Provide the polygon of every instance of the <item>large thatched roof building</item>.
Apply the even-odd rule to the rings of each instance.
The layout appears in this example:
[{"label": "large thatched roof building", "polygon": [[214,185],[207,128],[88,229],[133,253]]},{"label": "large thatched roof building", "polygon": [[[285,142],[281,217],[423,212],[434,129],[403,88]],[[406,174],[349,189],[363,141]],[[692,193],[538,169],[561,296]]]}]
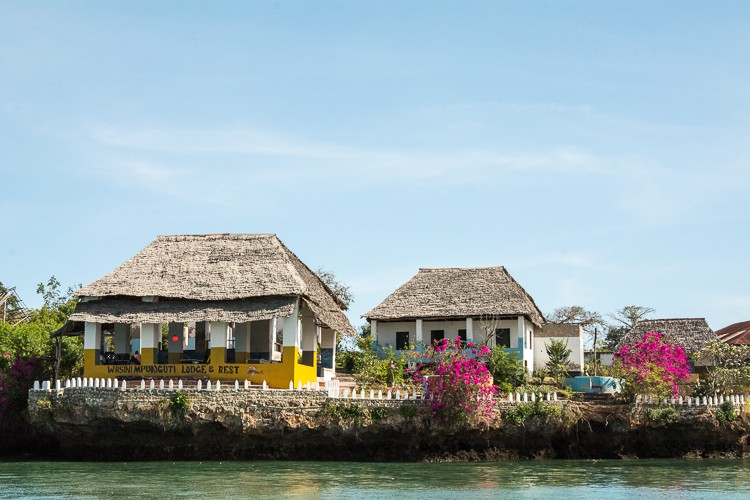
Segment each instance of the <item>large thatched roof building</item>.
[{"label": "large thatched roof building", "polygon": [[146,360],[158,364],[157,356],[147,350],[164,349],[161,325],[169,324],[169,363],[185,362],[181,345],[184,340],[183,325],[194,324],[199,336],[206,335],[205,349],[211,348],[210,363],[235,362],[217,348],[238,352],[237,363],[251,363],[255,357],[277,362],[273,351],[283,335],[283,348],[291,348],[284,363],[289,365],[282,386],[300,379],[294,373],[299,363],[313,367],[317,341],[322,341],[327,349],[335,348],[335,334],[346,335],[355,332],[344,314],[345,305],[309,268],[273,234],[209,234],[160,236],[140,252],[113,271],[78,291],[79,302],[70,320],[76,322],[85,322],[87,343],[96,353],[93,359],[98,362],[99,352],[106,349],[101,332],[102,327],[114,331],[116,350],[124,350],[125,341],[117,342],[118,334],[127,335],[132,324],[140,325],[140,347]]},{"label": "large thatched roof building", "polygon": [[543,315],[532,298],[503,266],[479,268],[424,268],[364,316],[370,323],[379,345],[402,349],[431,343],[439,339],[459,337],[485,342],[491,345],[502,345],[517,352],[524,360],[529,370],[533,370],[533,331],[544,323]]},{"label": "large thatched roof building", "polygon": [[314,312],[320,322],[343,334],[353,333],[353,329],[342,311],[347,308],[332,291],[292,252],[274,234],[211,234],[160,236],[140,252],[110,273],[79,290],[76,295],[83,298],[70,320],[107,322],[128,321],[150,322],[223,321],[248,321],[287,316],[291,313],[295,297],[301,297]]},{"label": "large thatched roof building", "polygon": [[668,339],[672,343],[684,347],[690,356],[702,348],[705,343],[713,340],[717,340],[717,336],[709,326],[704,318],[677,318],[673,319],[657,319],[640,321],[628,332],[617,347],[634,343],[642,338],[648,332],[658,332]]},{"label": "large thatched roof building", "polygon": [[716,335],[720,340],[729,344],[738,345],[750,345],[750,321],[746,321],[733,324],[716,331]]}]

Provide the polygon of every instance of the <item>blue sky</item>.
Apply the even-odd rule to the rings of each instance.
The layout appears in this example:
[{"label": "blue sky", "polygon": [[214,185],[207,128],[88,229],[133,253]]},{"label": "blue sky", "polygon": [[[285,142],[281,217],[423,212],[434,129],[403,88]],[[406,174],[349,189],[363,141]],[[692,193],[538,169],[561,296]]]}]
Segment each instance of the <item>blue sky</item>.
[{"label": "blue sky", "polygon": [[750,2],[604,2],[600,1],[478,2],[295,1],[219,2],[0,2],[0,210],[0,282],[17,288],[28,305],[39,305],[34,285],[54,274],[64,285],[91,282],[131,257],[159,234],[204,233],[275,233],[311,267],[329,269],[350,286],[356,298],[349,315],[354,322],[422,267],[464,267],[505,265],[545,312],[574,303],[606,314],[630,303],[656,308],[655,317],[705,317],[714,329],[749,319],[750,189]]}]

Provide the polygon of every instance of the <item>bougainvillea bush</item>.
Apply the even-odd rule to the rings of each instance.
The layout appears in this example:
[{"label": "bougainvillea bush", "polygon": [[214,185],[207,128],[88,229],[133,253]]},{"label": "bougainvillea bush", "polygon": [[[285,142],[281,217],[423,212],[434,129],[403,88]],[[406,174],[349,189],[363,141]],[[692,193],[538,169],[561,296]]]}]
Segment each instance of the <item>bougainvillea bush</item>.
[{"label": "bougainvillea bush", "polygon": [[0,376],[0,424],[8,418],[12,418],[25,409],[27,404],[28,391],[32,387],[34,380],[39,380],[42,376],[44,371],[41,365],[39,358],[33,357],[30,359],[15,359],[8,371]]},{"label": "bougainvillea bush", "polygon": [[425,394],[429,401],[431,413],[437,421],[450,426],[473,426],[491,423],[495,407],[494,397],[497,393],[497,388],[493,383],[492,373],[485,367],[491,352],[485,345],[478,349],[470,342],[467,349],[474,355],[470,357],[460,338],[453,340],[444,339],[436,342],[425,351],[426,362],[419,366],[413,374],[415,382],[425,382]]},{"label": "bougainvillea bush", "polygon": [[639,340],[633,344],[622,346],[615,355],[615,364],[618,375],[623,381],[623,395],[631,399],[637,394],[650,394],[661,398],[668,397],[676,397],[679,393],[679,383],[687,380],[690,373],[690,368],[684,347],[672,344],[658,332],[648,332]]}]

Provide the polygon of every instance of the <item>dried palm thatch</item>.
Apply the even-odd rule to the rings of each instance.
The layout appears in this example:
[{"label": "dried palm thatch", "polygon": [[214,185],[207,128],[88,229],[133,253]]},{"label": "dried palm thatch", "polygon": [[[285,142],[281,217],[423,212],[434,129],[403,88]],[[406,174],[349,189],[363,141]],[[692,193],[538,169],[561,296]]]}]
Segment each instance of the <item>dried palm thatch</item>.
[{"label": "dried palm thatch", "polygon": [[243,322],[255,321],[287,316],[293,313],[296,299],[292,297],[278,297],[274,297],[220,301],[202,301],[179,299],[166,299],[155,302],[143,302],[140,298],[126,297],[110,298],[98,301],[79,303],[70,319],[74,321],[83,321],[103,323],[134,323],[138,322],[155,323],[202,321]]},{"label": "dried palm thatch", "polygon": [[544,323],[543,315],[530,296],[512,277],[504,267],[490,267],[486,268],[454,268],[420,269],[416,275],[386,298],[382,303],[363,316],[369,320],[388,320],[441,319],[492,316],[524,316],[538,326]]},{"label": "dried palm thatch", "polygon": [[639,322],[629,331],[618,345],[616,351],[622,346],[632,344],[641,339],[646,333],[657,332],[667,338],[671,343],[684,347],[689,356],[701,349],[706,342],[717,340],[717,336],[709,326],[704,318],[676,318],[674,319],[664,319],[644,320]]},{"label": "dried palm thatch", "polygon": [[[331,290],[274,235],[266,234],[247,235],[215,234],[160,236],[140,252],[110,273],[79,290],[76,296],[100,298],[94,302],[80,302],[73,317],[96,321],[117,317],[122,321],[199,321],[203,320],[226,321],[247,321],[253,319],[266,319],[269,315],[288,316],[289,297],[300,297],[314,305],[318,321],[342,334],[350,334],[354,331],[343,312],[345,306]],[[143,297],[156,297],[158,301],[151,303],[139,301]]]}]

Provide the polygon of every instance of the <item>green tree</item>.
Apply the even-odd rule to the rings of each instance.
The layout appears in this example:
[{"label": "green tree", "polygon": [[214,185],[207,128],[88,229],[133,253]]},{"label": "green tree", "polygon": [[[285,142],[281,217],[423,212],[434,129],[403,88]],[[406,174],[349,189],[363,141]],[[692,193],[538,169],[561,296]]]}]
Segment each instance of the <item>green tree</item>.
[{"label": "green tree", "polygon": [[624,337],[638,322],[643,320],[655,311],[653,308],[641,306],[631,305],[622,308],[608,315],[614,322],[606,326],[606,332],[602,345],[605,349],[614,350]]},{"label": "green tree", "polygon": [[728,344],[721,341],[716,340],[707,343],[694,355],[694,359],[701,360],[708,362],[705,375],[701,377],[701,385],[704,385],[703,390],[708,394],[726,394],[732,392],[744,392],[750,385],[750,346]]},{"label": "green tree", "polygon": [[570,357],[573,351],[568,346],[567,341],[555,340],[551,340],[545,347],[548,358],[546,366],[553,378],[557,381],[558,385],[562,385],[562,380],[567,374],[570,363]]},{"label": "green tree", "polygon": [[581,306],[575,305],[561,307],[554,310],[546,317],[547,321],[554,324],[566,324],[571,323],[576,324],[580,324],[585,332],[593,342],[597,331],[604,328],[606,324],[603,318],[598,312],[590,311]]},{"label": "green tree", "polygon": [[492,375],[495,383],[500,391],[506,393],[510,392],[516,387],[523,384],[526,373],[521,358],[514,352],[508,352],[501,348],[492,350],[492,355],[488,358],[488,368]]},{"label": "green tree", "polygon": [[337,278],[334,273],[323,268],[319,267],[316,272],[316,273],[327,287],[338,297],[345,306],[345,310],[350,306],[354,299],[352,294],[350,288],[339,280]]}]

